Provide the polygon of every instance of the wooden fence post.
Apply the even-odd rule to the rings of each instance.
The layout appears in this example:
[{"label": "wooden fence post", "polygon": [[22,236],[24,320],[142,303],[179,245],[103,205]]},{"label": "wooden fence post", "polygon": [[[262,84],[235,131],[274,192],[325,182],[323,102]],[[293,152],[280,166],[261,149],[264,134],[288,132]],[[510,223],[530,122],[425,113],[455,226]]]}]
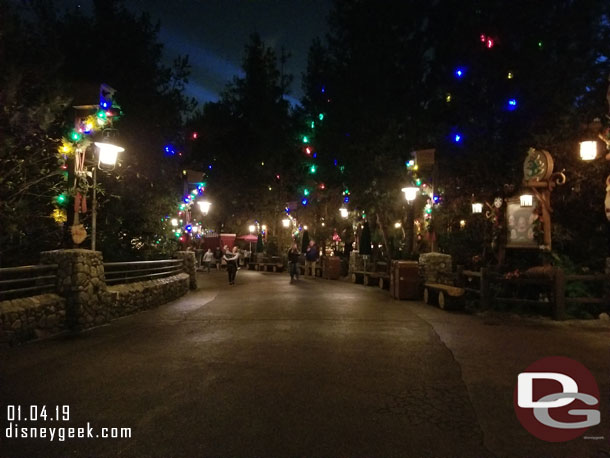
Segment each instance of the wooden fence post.
[{"label": "wooden fence post", "polygon": [[554,269],[554,291],[555,301],[553,311],[553,319],[558,320],[563,320],[566,318],[565,295],[565,289],[566,285],[565,272],[560,268],[558,267]]},{"label": "wooden fence post", "polygon": [[463,287],[464,285],[464,276],[463,274],[464,266],[460,265],[456,265],[456,279],[455,286],[459,287]]},{"label": "wooden fence post", "polygon": [[482,267],[480,270],[481,275],[480,280],[480,300],[482,309],[489,309],[491,305],[490,285],[490,281],[488,272],[488,268]]}]

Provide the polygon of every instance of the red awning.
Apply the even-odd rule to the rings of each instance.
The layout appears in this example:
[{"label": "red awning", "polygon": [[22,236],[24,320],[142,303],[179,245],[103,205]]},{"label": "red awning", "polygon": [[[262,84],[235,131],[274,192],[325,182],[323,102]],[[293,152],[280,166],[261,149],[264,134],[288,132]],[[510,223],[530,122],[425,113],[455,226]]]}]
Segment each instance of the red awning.
[{"label": "red awning", "polygon": [[251,243],[257,242],[258,237],[256,235],[250,234],[246,234],[248,235],[245,235],[237,237],[238,240],[243,240],[247,242],[253,242]]}]

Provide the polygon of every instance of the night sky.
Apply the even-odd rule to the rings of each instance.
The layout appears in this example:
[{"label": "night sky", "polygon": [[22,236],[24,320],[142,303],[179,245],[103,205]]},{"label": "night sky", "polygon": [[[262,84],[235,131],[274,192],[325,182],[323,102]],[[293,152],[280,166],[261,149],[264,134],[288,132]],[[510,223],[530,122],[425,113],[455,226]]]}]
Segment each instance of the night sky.
[{"label": "night sky", "polygon": [[[192,71],[186,95],[194,97],[201,103],[217,100],[226,83],[239,73],[245,45],[251,32],[258,32],[266,44],[275,48],[278,54],[283,46],[292,55],[285,70],[294,76],[289,99],[294,104],[301,96],[301,75],[306,70],[308,50],[312,40],[317,36],[323,38],[327,28],[326,18],[331,6],[332,0],[125,0],[125,5],[131,10],[137,12],[148,11],[153,21],[159,20],[161,24],[160,41],[165,45],[164,58],[168,64],[178,55],[189,54]],[[90,11],[91,3],[87,1],[59,0],[58,6],[72,8],[80,4],[85,11]]]}]

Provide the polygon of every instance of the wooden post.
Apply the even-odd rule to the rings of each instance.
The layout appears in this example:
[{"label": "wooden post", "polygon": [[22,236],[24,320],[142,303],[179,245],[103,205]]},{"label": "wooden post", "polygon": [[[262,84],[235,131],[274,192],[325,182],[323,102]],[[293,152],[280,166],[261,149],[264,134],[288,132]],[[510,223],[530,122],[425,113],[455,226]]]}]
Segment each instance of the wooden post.
[{"label": "wooden post", "polygon": [[455,286],[459,287],[463,287],[464,285],[464,278],[463,274],[464,266],[460,265],[456,265],[456,279]]},{"label": "wooden post", "polygon": [[545,201],[542,204],[543,227],[544,235],[544,243],[550,253],[552,240],[551,236],[552,226],[550,204],[550,191],[545,189],[542,193]]},{"label": "wooden post", "polygon": [[482,309],[489,309],[491,305],[490,284],[488,269],[483,267],[480,270],[481,275],[480,280],[480,301]]},{"label": "wooden post", "polygon": [[560,268],[556,267],[554,271],[554,289],[555,301],[553,311],[553,319],[558,320],[563,320],[566,318],[565,297],[565,286],[566,282],[565,275],[564,271]]},{"label": "wooden post", "polygon": [[[604,282],[604,294],[606,311],[610,310],[610,257],[606,257],[605,262],[605,274],[608,276]],[[609,226],[610,228],[610,223]],[[610,239],[609,242],[610,244]]]}]

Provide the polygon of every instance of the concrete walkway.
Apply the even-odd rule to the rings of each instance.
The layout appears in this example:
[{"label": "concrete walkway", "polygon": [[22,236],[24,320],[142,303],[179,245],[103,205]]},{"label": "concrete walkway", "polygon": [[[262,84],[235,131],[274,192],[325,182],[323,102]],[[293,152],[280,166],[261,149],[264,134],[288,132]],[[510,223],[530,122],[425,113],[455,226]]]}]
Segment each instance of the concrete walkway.
[{"label": "concrete walkway", "polygon": [[[236,286],[228,286],[225,273],[199,274],[200,289],[179,300],[71,338],[63,337],[0,351],[0,416],[2,429],[0,457],[352,457],[393,456],[416,457],[609,457],[610,453],[608,329],[597,322],[582,324],[484,318],[445,312],[417,303],[391,300],[387,293],[375,288],[309,278],[290,285],[288,275],[239,271]],[[517,374],[538,358],[560,354],[579,360],[594,373],[602,394],[602,423],[586,434],[606,437],[598,441],[579,439],[563,444],[548,444],[528,435],[513,414],[512,394]],[[21,405],[26,412],[30,405],[46,406],[53,413],[56,405],[70,405],[70,422],[38,421],[35,426],[84,426],[89,422],[97,434],[102,427],[132,427],[131,439],[66,439],[65,443],[40,439],[6,439],[7,405]],[[18,427],[34,425],[23,420]]]}]

